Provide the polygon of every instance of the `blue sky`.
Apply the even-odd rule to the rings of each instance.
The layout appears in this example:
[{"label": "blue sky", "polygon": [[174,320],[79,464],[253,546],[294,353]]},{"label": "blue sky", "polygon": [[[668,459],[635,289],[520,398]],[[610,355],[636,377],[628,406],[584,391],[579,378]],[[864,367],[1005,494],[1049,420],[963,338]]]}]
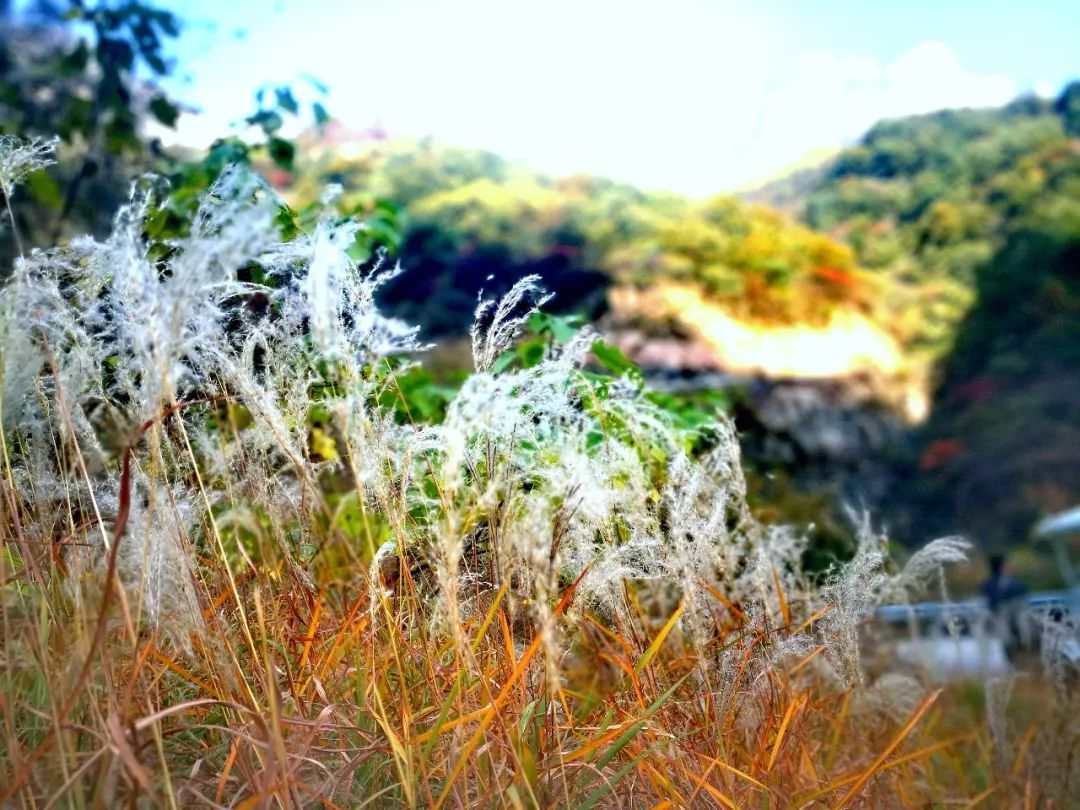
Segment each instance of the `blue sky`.
[{"label": "blue sky", "polygon": [[850,143],[877,119],[953,106],[999,105],[1025,90],[1054,94],[1070,79],[1080,78],[1080,2],[1037,0],[1021,2],[831,0],[741,3],[694,0],[547,0],[527,3],[510,0],[247,0],[191,0],[171,4],[188,24],[177,54],[180,72],[171,82],[177,96],[202,110],[182,119],[179,139],[202,144],[253,109],[255,91],[261,85],[291,82],[303,91],[305,74],[328,85],[327,107],[347,125],[361,129],[377,125],[398,136],[431,136],[456,145],[486,148],[553,174],[585,171],[656,188],[701,195],[742,187],[773,175],[819,151]]}]

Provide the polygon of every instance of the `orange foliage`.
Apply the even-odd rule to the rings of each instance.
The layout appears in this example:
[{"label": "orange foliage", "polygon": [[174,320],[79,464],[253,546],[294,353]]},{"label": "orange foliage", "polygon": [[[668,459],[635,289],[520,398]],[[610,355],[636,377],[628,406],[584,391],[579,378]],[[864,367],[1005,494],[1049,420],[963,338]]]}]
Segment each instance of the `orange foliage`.
[{"label": "orange foliage", "polygon": [[956,439],[942,439],[931,442],[923,452],[920,458],[920,470],[931,470],[938,469],[965,452],[966,448],[962,442]]},{"label": "orange foliage", "polygon": [[841,289],[849,291],[854,289],[858,285],[858,280],[851,271],[831,266],[824,265],[813,268],[813,274],[815,279],[826,282],[828,284]]}]

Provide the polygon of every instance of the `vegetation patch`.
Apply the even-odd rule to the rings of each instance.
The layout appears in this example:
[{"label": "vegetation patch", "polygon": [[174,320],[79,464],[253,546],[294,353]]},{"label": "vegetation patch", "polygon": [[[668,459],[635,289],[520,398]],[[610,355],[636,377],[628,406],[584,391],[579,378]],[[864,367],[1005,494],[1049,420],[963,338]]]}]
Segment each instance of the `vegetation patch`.
[{"label": "vegetation patch", "polygon": [[[260,178],[236,166],[222,172],[179,235],[162,235],[152,224],[169,201],[142,183],[104,241],[85,238],[22,258],[4,289],[0,314],[3,525],[0,803],[149,801],[174,805],[461,805],[493,802],[517,806],[851,804],[1067,793],[1071,765],[988,743],[984,731],[940,734],[940,693],[914,679],[869,682],[860,652],[860,628],[877,602],[906,599],[963,556],[967,545],[955,537],[934,541],[899,568],[888,561],[883,540],[863,522],[854,559],[819,578],[803,573],[804,536],[795,528],[761,524],[749,512],[734,427],[722,417],[704,422],[644,391],[640,375],[591,331],[552,321],[538,351],[514,346],[545,297],[535,277],[523,277],[502,299],[479,301],[471,334],[474,371],[455,392],[432,392],[409,375],[423,348],[415,328],[381,314],[374,298],[398,271],[378,259],[365,271],[351,257],[357,224],[329,209],[298,220]],[[590,352],[611,374],[584,370]]]}]

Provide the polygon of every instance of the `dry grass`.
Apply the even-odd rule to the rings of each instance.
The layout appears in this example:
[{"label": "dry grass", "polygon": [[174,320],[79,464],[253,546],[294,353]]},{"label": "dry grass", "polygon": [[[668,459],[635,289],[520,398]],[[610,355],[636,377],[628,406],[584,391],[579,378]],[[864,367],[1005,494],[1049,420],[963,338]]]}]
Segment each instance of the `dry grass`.
[{"label": "dry grass", "polygon": [[[16,526],[31,519],[5,476],[1,678],[0,805],[22,807],[79,806],[145,802],[171,806],[659,806],[663,807],[940,806],[1042,806],[1052,786],[1032,753],[1069,736],[1062,727],[1039,727],[1034,718],[1053,719],[1061,705],[1032,687],[1024,691],[1026,718],[1007,761],[996,750],[977,701],[931,691],[899,716],[866,708],[859,692],[831,683],[820,668],[822,646],[767,669],[760,663],[801,627],[753,621],[734,604],[715,611],[704,646],[692,646],[674,617],[649,617],[641,604],[635,620],[613,625],[585,615],[563,623],[567,638],[554,686],[548,678],[540,636],[523,627],[508,598],[508,587],[475,595],[481,607],[454,632],[432,629],[426,595],[407,565],[391,589],[373,588],[363,570],[331,547],[344,539],[332,532],[311,565],[317,585],[298,577],[270,543],[254,543],[248,563],[231,572],[223,559],[204,555],[197,561],[206,631],[190,634],[188,651],[139,622],[114,569],[124,538],[122,514],[101,516],[112,537],[109,574],[72,601],[64,538],[19,543]],[[552,611],[562,618],[574,604],[576,582],[562,591]]]},{"label": "dry grass", "polygon": [[281,243],[275,202],[256,180],[233,171],[213,188],[188,236],[165,245],[147,243],[143,224],[156,210],[147,196],[122,213],[110,241],[81,240],[20,264],[0,305],[0,807],[106,806],[573,806],[728,807],[1025,805],[1063,803],[1075,773],[1075,696],[1016,684],[1029,715],[1017,730],[999,684],[984,708],[904,678],[865,680],[858,629],[877,600],[897,598],[964,554],[957,539],[935,540],[897,572],[867,524],[856,559],[820,584],[800,571],[805,540],[794,530],[761,525],[749,515],[734,429],[724,420],[688,436],[645,397],[633,377],[599,379],[580,370],[594,336],[579,334],[526,368],[501,366],[539,292],[527,278],[500,304],[480,304],[473,345],[477,368],[437,424],[414,424],[395,357],[416,349],[415,331],[379,314],[372,295],[386,274],[363,275],[346,255],[355,226],[325,217],[311,232]]}]

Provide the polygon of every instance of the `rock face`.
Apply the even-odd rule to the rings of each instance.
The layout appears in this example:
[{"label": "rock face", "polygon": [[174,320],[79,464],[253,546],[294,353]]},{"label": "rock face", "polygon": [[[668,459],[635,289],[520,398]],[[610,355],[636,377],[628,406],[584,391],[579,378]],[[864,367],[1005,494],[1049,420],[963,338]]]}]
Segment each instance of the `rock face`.
[{"label": "rock face", "polygon": [[787,448],[776,461],[793,461],[797,458],[819,459],[842,463],[855,463],[870,454],[880,453],[900,440],[904,432],[898,420],[881,405],[852,388],[851,382],[780,381],[756,381],[752,387],[748,406],[764,429],[773,437],[783,437]]},{"label": "rock face", "polygon": [[866,508],[882,516],[896,475],[895,458],[909,451],[910,433],[901,417],[880,399],[873,380],[856,376],[837,380],[772,379],[710,371],[695,372],[687,369],[645,367],[646,378],[651,388],[672,393],[690,393],[703,390],[717,390],[729,393],[743,454],[749,466],[766,476],[781,470],[798,490],[808,494],[826,494],[839,518],[847,507]]},{"label": "rock face", "polygon": [[764,468],[782,468],[800,488],[812,491],[830,490],[842,505],[878,510],[887,496],[893,476],[893,458],[907,443],[907,431],[898,417],[859,386],[859,381],[791,381],[758,379],[751,383],[736,408],[735,418],[746,457]]}]

